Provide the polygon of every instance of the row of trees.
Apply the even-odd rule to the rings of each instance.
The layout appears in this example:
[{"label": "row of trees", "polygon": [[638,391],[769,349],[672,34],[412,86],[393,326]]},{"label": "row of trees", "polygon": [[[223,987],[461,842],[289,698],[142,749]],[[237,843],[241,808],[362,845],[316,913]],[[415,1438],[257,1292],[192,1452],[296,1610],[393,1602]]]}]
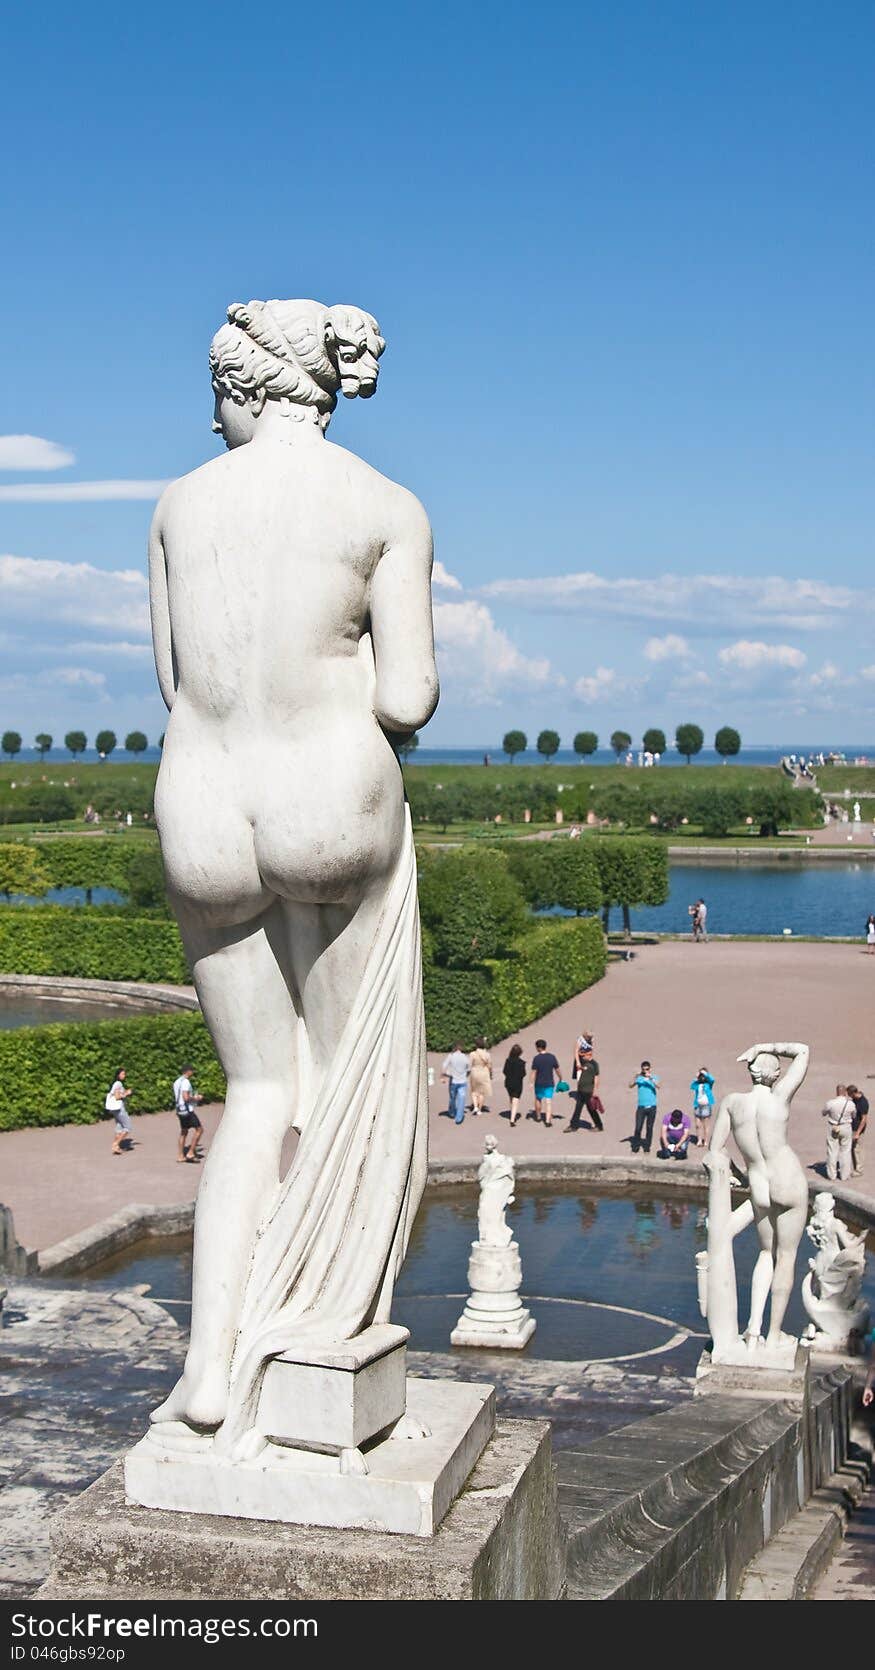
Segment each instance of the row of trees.
[{"label": "row of trees", "polygon": [[668,856],[664,844],[633,838],[617,838],[605,843],[520,843],[504,848],[461,848],[449,853],[424,852],[420,857],[419,886],[425,961],[451,968],[475,967],[486,959],[509,955],[530,918],[529,911],[567,910],[580,914],[600,910],[607,929],[611,907],[622,906],[625,932],[630,932],[630,910],[636,906],[664,904],[669,896]]},{"label": "row of trees", "polygon": [[[690,763],[691,759],[700,753],[704,745],[704,732],[697,724],[685,723],[676,728],[674,747]],[[741,737],[738,731],[727,725],[717,731],[714,741],[715,751],[725,759],[736,756],[741,750]],[[600,742],[597,733],[590,731],[581,731],[574,736],[572,747],[581,759],[587,759],[596,753]],[[642,739],[643,751],[663,755],[667,750],[668,744],[665,732],[655,727],[645,730]],[[525,752],[528,746],[527,735],[520,730],[512,730],[505,734],[502,745],[503,750],[512,761],[517,755]],[[554,730],[547,729],[539,733],[536,744],[537,752],[548,760],[554,757],[560,746],[560,735]],[[618,760],[632,748],[632,735],[622,730],[615,730],[610,737],[610,746]]]},{"label": "row of trees", "polygon": [[[95,738],[95,749],[101,757],[108,758],[116,749],[119,743],[116,734],[111,730],[101,730]],[[12,760],[20,753],[22,746],[22,736],[15,731],[9,730],[3,733],[0,742],[3,754]],[[73,757],[84,753],[88,745],[86,733],[74,729],[65,735],[64,745]],[[132,731],[125,737],[124,748],[128,752],[138,756],[149,747],[147,736],[141,731]],[[42,760],[53,747],[54,739],[49,733],[38,733],[34,739],[34,745]]]}]

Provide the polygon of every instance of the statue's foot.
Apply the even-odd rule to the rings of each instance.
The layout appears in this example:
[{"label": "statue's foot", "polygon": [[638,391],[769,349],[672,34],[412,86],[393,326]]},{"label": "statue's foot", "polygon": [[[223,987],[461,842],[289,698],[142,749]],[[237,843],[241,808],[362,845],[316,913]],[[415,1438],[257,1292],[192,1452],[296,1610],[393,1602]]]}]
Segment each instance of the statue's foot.
[{"label": "statue's foot", "polygon": [[367,1462],[361,1451],[357,1448],[346,1448],[341,1450],[339,1460],[339,1470],[342,1475],[367,1475],[369,1471]]},{"label": "statue's foot", "polygon": [[759,1350],[763,1347],[764,1342],[762,1334],[747,1331],[744,1336],[744,1340],[748,1355],[755,1356]]},{"label": "statue's foot", "polygon": [[391,1436],[411,1440],[422,1440],[432,1436],[431,1427],[406,1413],[399,1420],[392,1429]]},{"label": "statue's foot", "polygon": [[767,1337],[766,1344],[769,1349],[776,1349],[794,1347],[798,1344],[797,1337],[780,1331],[771,1332]]},{"label": "statue's foot", "polygon": [[228,1398],[228,1386],[226,1374],[213,1369],[196,1375],[186,1370],[166,1400],[150,1414],[150,1422],[154,1424],[170,1421],[181,1421],[198,1428],[216,1428],[222,1423],[227,1412]]}]

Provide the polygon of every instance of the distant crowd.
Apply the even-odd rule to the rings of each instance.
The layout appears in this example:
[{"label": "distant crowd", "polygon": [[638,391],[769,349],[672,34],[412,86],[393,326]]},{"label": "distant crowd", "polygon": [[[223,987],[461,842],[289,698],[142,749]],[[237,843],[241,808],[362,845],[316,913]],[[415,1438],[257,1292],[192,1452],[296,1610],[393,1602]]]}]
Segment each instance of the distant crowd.
[{"label": "distant crowd", "polygon": [[[604,1131],[606,1111],[599,1092],[601,1071],[591,1030],[579,1033],[568,1078],[564,1078],[559,1060],[544,1037],[536,1040],[533,1059],[527,1064],[520,1043],[511,1045],[501,1070],[507,1104],[505,1112],[512,1129],[523,1117],[550,1127],[564,1118],[555,1099],[567,1093],[573,1105],[566,1129]],[[705,1065],[698,1068],[689,1083],[690,1101],[687,1109],[674,1107],[658,1118],[660,1077],[646,1058],[628,1083],[635,1095],[634,1126],[628,1140],[632,1152],[649,1154],[656,1139],[658,1159],[686,1161],[690,1147],[707,1148],[715,1106],[715,1077]],[[486,1039],[481,1037],[468,1052],[458,1040],[442,1064],[442,1079],[448,1086],[447,1116],[460,1126],[468,1113],[475,1118],[490,1113],[495,1103],[495,1067]],[[834,1181],[862,1174],[861,1142],[867,1126],[869,1101],[857,1085],[840,1083],[822,1111],[826,1124],[826,1176]],[[530,1102],[523,1116],[523,1102]]]}]

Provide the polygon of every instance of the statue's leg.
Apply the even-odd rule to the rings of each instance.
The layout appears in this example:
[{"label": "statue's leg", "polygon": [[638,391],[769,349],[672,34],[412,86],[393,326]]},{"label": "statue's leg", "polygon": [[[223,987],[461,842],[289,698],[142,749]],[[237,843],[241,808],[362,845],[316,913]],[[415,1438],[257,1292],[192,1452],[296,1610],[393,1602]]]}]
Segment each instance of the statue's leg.
[{"label": "statue's leg", "polygon": [[230,1363],[254,1238],[266,1206],[278,1184],[282,1143],[294,1117],[297,1086],[297,1019],[295,1005],[273,947],[281,927],[276,904],[254,921],[231,927],[216,927],[200,911],[187,906],[177,911],[185,947],[193,967],[199,999],[227,1078],[225,1109],[203,1169],[195,1217],[191,1339],[183,1377],[152,1420],[184,1419],[208,1427],[222,1422],[226,1409]]},{"label": "statue's leg", "polygon": [[754,1267],[751,1285],[751,1311],[746,1333],[748,1337],[756,1338],[762,1335],[764,1311],[772,1283],[774,1272],[774,1260],[773,1256],[774,1234],[772,1222],[768,1210],[754,1205],[754,1217],[761,1250]]},{"label": "statue's leg", "polygon": [[776,1220],[775,1228],[776,1252],[771,1298],[770,1324],[768,1344],[780,1344],[785,1337],[781,1331],[794,1280],[796,1256],[808,1215],[807,1198],[804,1203],[775,1212]]},{"label": "statue's leg", "polygon": [[297,991],[306,1028],[312,1068],[316,1085],[329,1069],[356,1000],[384,902],[386,883],[382,881],[379,887],[369,890],[358,903],[347,905],[313,905],[281,900],[287,973]]}]

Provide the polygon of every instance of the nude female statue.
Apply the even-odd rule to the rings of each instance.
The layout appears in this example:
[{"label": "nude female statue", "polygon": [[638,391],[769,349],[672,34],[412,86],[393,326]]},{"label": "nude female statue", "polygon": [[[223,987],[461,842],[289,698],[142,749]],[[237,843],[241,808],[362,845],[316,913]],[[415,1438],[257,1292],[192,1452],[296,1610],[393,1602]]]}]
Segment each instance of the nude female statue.
[{"label": "nude female statue", "polygon": [[498,1150],[497,1138],[488,1134],[485,1139],[485,1153],[478,1170],[480,1189],[478,1208],[478,1242],[480,1246],[501,1247],[509,1246],[513,1239],[513,1230],[506,1224],[505,1210],[514,1201],[515,1171],[513,1159]]},{"label": "nude female statue", "polygon": [[[754,1222],[761,1247],[752,1276],[750,1317],[745,1333],[746,1351],[754,1354],[761,1346],[765,1306],[771,1293],[769,1332],[765,1343],[770,1349],[795,1343],[781,1330],[794,1279],[796,1255],[807,1218],[808,1192],[804,1169],[788,1141],[790,1105],[806,1074],[809,1062],[809,1046],[792,1042],[754,1045],[737,1059],[748,1064],[752,1085],[751,1091],[730,1093],[721,1104],[704,1163],[711,1174],[707,1266],[708,1314],[715,1345],[713,1361],[727,1360],[725,1353],[739,1344],[732,1242],[737,1234]],[[730,1207],[730,1162],[725,1148],[731,1134],[746,1164],[750,1199],[732,1211]],[[781,1080],[780,1057],[792,1063]]]},{"label": "nude female statue", "polygon": [[[426,515],[415,497],[324,436],[338,397],[373,396],[383,344],[375,319],[358,310],[303,301],[233,304],[210,349],[217,432],[228,451],[169,486],[156,510],[150,538],[151,611],[158,680],[170,714],[156,790],[156,813],[169,890],[203,1011],[228,1080],[225,1110],[204,1169],[196,1211],[191,1341],[182,1378],[152,1419],[215,1429],[228,1418],[235,1440],[252,1421],[263,1363],[295,1338],[347,1338],[387,1313],[425,1175],[425,1091],[415,862],[399,764],[392,742],[424,725],[437,703],[430,592],[432,541]],[[280,1181],[280,1148],[292,1124],[302,1133],[290,1173]]]}]

